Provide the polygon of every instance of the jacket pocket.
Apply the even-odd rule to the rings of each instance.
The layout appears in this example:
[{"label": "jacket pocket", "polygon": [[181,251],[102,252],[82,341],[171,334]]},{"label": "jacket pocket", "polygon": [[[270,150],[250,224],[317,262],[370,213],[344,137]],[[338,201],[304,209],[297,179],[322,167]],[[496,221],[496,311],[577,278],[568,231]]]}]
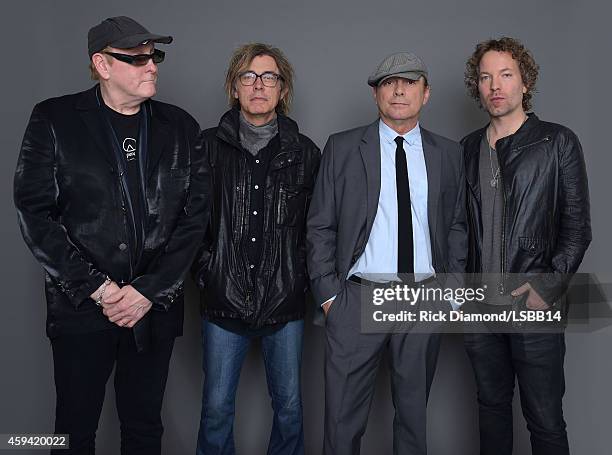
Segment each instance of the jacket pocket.
[{"label": "jacket pocket", "polygon": [[277,225],[294,227],[302,224],[301,221],[304,217],[305,205],[305,191],[303,185],[291,185],[280,181],[277,195],[276,214],[276,221]]},{"label": "jacket pocket", "polygon": [[546,239],[537,237],[519,237],[519,248],[524,251],[531,256],[535,256],[540,253],[546,249],[547,243]]}]

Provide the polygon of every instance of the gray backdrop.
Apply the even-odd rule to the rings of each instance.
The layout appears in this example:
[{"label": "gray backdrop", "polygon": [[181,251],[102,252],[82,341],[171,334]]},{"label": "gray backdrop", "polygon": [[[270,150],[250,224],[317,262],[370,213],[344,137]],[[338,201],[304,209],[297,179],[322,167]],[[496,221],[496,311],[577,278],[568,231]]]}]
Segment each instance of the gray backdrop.
[{"label": "gray backdrop", "polygon": [[[1,377],[0,433],[53,431],[54,394],[50,345],[44,334],[45,309],[42,272],[20,238],[12,198],[12,179],[21,138],[34,103],[43,99],[89,88],[85,34],[90,27],[106,17],[126,14],[137,19],[154,32],[173,34],[176,42],[167,47],[167,60],[160,67],[159,98],[187,109],[205,128],[214,125],[226,108],[222,87],[227,60],[236,45],[257,40],[281,46],[295,66],[297,91],[292,116],[321,149],[330,133],[371,122],[377,114],[365,78],[385,54],[408,49],[422,56],[431,70],[432,96],[421,121],[427,128],[455,139],[482,125],[487,117],[466,97],[462,76],[466,59],[477,41],[506,34],[523,39],[541,65],[540,91],[535,99],[535,111],[545,120],[562,123],[573,129],[583,141],[591,189],[593,240],[581,270],[609,276],[611,216],[609,211],[611,155],[603,143],[609,120],[610,33],[604,32],[610,12],[593,1],[516,1],[511,2],[431,0],[427,2],[346,0],[297,2],[255,0],[211,1],[103,1],[4,1],[0,32],[2,36],[1,109],[2,178],[0,192],[2,215],[2,316],[0,320]],[[608,354],[612,331],[609,327],[591,334],[568,333],[567,338],[565,413],[574,454],[609,454],[612,369]],[[458,335],[445,338],[431,397],[429,412],[430,454],[476,454],[478,443],[475,392],[471,371]],[[164,405],[164,454],[194,453],[199,418],[201,381],[199,320],[195,292],[189,288],[184,336],[176,343]],[[236,428],[237,447],[241,454],[264,454],[271,425],[271,415],[259,350],[252,350],[245,365],[239,387]],[[306,447],[307,454],[321,453],[323,413],[323,330],[307,325],[303,367]],[[363,440],[363,454],[391,453],[392,409],[386,369],[381,372],[368,428]],[[109,386],[97,437],[100,454],[118,454],[118,427],[112,390]],[[529,454],[528,436],[520,412],[515,412],[516,453]]]}]

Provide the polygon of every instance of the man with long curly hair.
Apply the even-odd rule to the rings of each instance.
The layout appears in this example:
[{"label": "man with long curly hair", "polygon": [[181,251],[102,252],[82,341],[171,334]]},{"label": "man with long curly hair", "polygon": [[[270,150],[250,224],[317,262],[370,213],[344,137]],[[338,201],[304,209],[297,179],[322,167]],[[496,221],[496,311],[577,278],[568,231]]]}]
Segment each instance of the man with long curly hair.
[{"label": "man with long curly hair", "polygon": [[[564,126],[539,120],[530,110],[539,69],[531,53],[516,39],[504,37],[479,43],[466,65],[465,82],[470,95],[490,115],[490,123],[462,139],[465,155],[469,228],[468,272],[484,274],[490,291],[484,311],[498,311],[505,308],[566,313],[565,295],[569,280],[580,264],[591,239],[587,177],[581,146],[575,134]],[[512,453],[512,402],[515,378],[519,385],[523,412],[531,436],[532,454],[537,455],[561,455],[569,453],[566,425],[563,417],[562,402],[565,387],[563,365],[565,346],[563,331],[530,332],[531,327],[513,325],[496,330],[487,327],[480,333],[465,334],[465,346],[474,370],[478,391],[481,454],[507,455]]]}]

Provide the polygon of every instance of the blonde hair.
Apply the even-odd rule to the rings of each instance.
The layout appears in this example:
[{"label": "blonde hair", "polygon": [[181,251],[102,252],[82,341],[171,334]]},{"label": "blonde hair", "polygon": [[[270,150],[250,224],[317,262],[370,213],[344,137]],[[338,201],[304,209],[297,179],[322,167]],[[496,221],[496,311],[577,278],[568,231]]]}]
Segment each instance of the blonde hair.
[{"label": "blonde hair", "polygon": [[480,62],[484,54],[490,51],[505,52],[510,53],[513,59],[517,61],[519,68],[522,81],[527,90],[522,99],[522,107],[524,111],[529,111],[532,107],[532,99],[535,89],[539,71],[539,67],[536,62],[531,52],[517,39],[509,37],[502,37],[498,39],[490,39],[477,44],[473,53],[466,63],[466,68],[464,77],[464,81],[469,94],[477,103],[479,107],[483,107],[480,98],[478,86],[479,72],[479,68]]}]

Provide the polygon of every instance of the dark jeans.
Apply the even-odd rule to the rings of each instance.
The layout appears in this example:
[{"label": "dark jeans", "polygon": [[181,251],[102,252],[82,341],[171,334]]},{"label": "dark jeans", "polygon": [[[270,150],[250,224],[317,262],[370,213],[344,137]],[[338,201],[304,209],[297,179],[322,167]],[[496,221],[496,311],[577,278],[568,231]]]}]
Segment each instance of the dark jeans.
[{"label": "dark jeans", "polygon": [[161,453],[161,438],[163,430],[160,413],[174,338],[154,341],[146,352],[137,353],[131,329],[116,329],[91,333],[62,335],[51,340],[53,352],[55,381],[57,398],[55,434],[70,434],[70,450],[51,451],[59,455],[95,453],[95,438],[105,393],[105,387],[114,365],[116,369],[114,380],[116,403],[121,428],[121,455],[153,455]]},{"label": "dark jeans", "polygon": [[517,377],[520,393],[522,410],[531,436],[532,455],[560,455],[569,454],[566,426],[563,416],[562,403],[565,387],[563,364],[565,353],[564,333],[465,333],[464,337],[466,350],[474,370],[478,392],[480,439],[480,455],[508,455],[512,454],[513,432],[512,404],[515,380]]},{"label": "dark jeans", "polygon": [[[234,333],[204,319],[202,329],[204,382],[201,419],[197,447],[197,455],[233,455],[235,452],[233,430],[235,410],[235,399],[241,369],[252,338]],[[269,335],[260,336],[269,392],[274,413],[273,424],[268,447],[268,455],[304,455],[304,447],[303,424],[300,377],[304,320],[288,322],[284,327]]]}]

